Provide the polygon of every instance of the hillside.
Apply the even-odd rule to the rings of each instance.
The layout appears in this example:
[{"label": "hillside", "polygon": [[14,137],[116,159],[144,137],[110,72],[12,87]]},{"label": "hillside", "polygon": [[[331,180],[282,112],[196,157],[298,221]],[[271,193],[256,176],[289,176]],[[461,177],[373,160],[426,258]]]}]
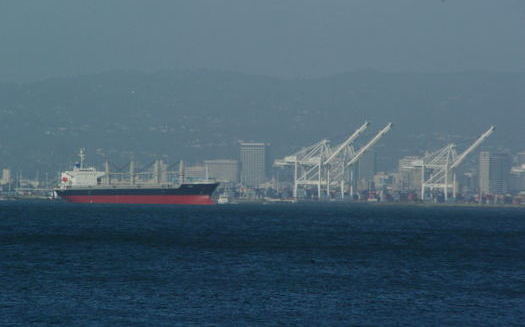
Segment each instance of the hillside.
[{"label": "hillside", "polygon": [[371,72],[348,73],[325,78],[288,80],[232,73],[205,71],[181,72],[167,71],[158,73],[118,72],[47,80],[24,84],[0,84],[0,166],[31,171],[38,169],[54,171],[72,161],[79,147],[85,146],[92,160],[99,161],[106,154],[114,161],[123,163],[132,156],[145,162],[163,154],[170,160],[197,160],[221,157],[236,157],[238,140],[253,140],[271,142],[273,155],[281,155],[322,138],[340,139],[366,119],[373,123],[372,131],[378,129],[388,121],[393,121],[396,127],[381,145],[394,156],[424,150],[450,140],[464,143],[492,124],[497,125],[497,132],[490,142],[515,150],[523,150],[525,111],[525,74],[494,73],[428,74],[391,74]]}]

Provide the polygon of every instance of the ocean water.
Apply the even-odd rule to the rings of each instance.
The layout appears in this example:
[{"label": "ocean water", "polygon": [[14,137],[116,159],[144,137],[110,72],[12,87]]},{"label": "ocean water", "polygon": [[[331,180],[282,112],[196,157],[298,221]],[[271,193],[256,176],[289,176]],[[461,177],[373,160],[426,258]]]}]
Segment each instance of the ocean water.
[{"label": "ocean water", "polygon": [[413,326],[523,326],[525,322],[525,209],[511,208],[367,206],[347,204],[269,205],[246,205],[209,207],[80,205],[52,202],[0,202],[0,326],[197,326],[234,325]]}]

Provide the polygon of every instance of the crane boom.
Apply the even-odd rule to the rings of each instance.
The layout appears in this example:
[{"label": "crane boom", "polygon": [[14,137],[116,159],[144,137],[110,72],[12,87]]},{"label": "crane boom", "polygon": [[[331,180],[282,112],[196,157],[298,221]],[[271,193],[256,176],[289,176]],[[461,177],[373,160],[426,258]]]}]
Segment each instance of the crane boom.
[{"label": "crane boom", "polygon": [[370,123],[366,120],[363,125],[360,127],[349,137],[342,143],[339,146],[331,155],[331,156],[324,161],[324,165],[328,164],[330,162],[346,147],[355,141],[356,138],[361,134],[369,127]]},{"label": "crane boom", "polygon": [[361,148],[360,149],[356,154],[346,165],[347,167],[353,164],[371,147],[376,143],[386,134],[391,130],[393,124],[390,122],[371,139],[366,145]]},{"label": "crane boom", "polygon": [[321,141],[304,148],[298,151],[291,155],[285,157],[281,159],[276,159],[273,165],[278,167],[283,166],[290,166],[294,165],[296,161],[300,162],[305,161],[310,161],[316,156],[318,151],[324,147],[328,145],[329,141],[325,139],[321,140]]},{"label": "crane boom", "polygon": [[492,126],[484,133],[466,150],[460,155],[455,160],[450,167],[450,169],[451,169],[455,168],[461,164],[468,155],[469,154],[473,151],[487,138],[494,132],[495,128],[496,127]]}]

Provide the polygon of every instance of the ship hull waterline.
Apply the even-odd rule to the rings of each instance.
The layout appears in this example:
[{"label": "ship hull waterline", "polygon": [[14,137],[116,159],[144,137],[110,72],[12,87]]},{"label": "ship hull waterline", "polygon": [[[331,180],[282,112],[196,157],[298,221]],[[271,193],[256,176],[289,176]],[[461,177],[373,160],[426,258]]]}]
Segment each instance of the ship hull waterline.
[{"label": "ship hull waterline", "polygon": [[211,205],[216,204],[212,197],[213,193],[217,187],[219,183],[211,183],[209,184],[183,184],[176,188],[147,188],[141,187],[124,189],[114,188],[91,188],[77,189],[73,188],[64,190],[56,190],[57,195],[64,200],[75,203],[104,203],[127,204],[160,204],[205,205]]},{"label": "ship hull waterline", "polygon": [[127,204],[171,204],[194,205],[211,205],[215,204],[214,200],[208,195],[62,195],[61,198],[69,202],[78,203],[104,203]]}]

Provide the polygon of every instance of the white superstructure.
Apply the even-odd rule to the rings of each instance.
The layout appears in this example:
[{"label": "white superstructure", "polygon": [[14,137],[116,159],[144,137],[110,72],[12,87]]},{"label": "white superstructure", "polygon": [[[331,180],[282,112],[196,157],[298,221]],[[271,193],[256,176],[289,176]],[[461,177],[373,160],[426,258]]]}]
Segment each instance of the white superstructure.
[{"label": "white superstructure", "polygon": [[101,177],[102,177],[106,174],[102,171],[98,171],[93,167],[84,167],[85,154],[83,149],[81,149],[79,155],[80,159],[80,163],[76,164],[72,171],[68,171],[62,172],[60,182],[60,188],[63,189],[74,187],[87,187],[94,186],[98,185]]}]

